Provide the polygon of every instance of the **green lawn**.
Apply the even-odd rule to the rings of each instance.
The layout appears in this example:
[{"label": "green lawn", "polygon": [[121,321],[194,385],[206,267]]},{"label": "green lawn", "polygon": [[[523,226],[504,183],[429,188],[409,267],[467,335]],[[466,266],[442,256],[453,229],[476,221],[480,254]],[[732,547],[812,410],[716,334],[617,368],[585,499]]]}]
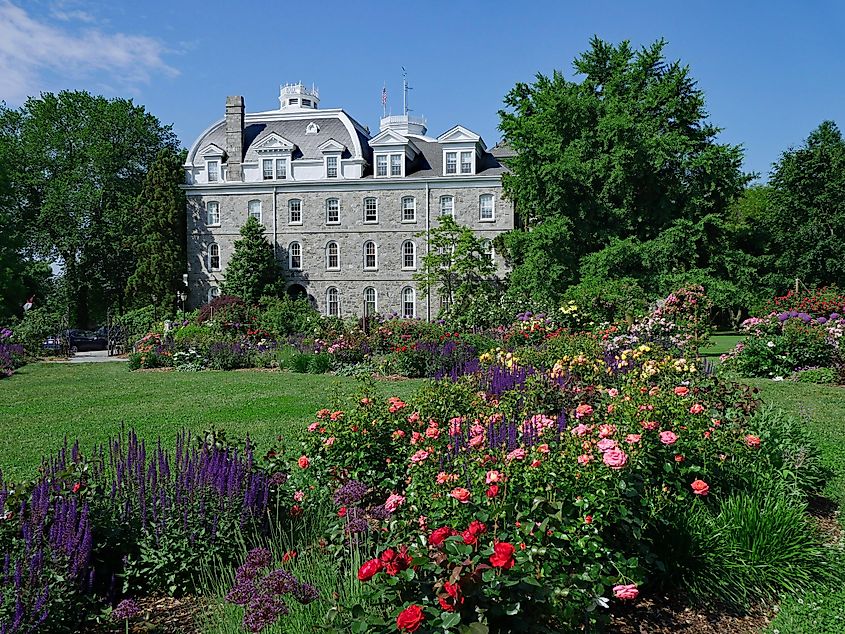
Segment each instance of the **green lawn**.
[{"label": "green lawn", "polygon": [[711,337],[708,346],[702,348],[700,353],[706,356],[718,356],[728,352],[734,348],[736,344],[745,339],[745,335],[729,334],[717,334]]},{"label": "green lawn", "polygon": [[[56,450],[64,436],[81,439],[83,450],[118,434],[122,423],[135,428],[143,438],[153,439],[158,436],[170,443],[182,427],[198,432],[213,426],[240,436],[248,434],[263,448],[272,443],[276,436],[298,430],[311,420],[316,410],[341,402],[359,387],[355,379],[334,376],[251,371],[182,373],[178,372],[129,372],[124,363],[52,364],[42,363],[25,366],[0,383],[0,434],[4,439],[0,453],[0,468],[10,479],[32,476],[41,456]],[[409,396],[421,381],[378,382],[377,389],[383,395]]]}]

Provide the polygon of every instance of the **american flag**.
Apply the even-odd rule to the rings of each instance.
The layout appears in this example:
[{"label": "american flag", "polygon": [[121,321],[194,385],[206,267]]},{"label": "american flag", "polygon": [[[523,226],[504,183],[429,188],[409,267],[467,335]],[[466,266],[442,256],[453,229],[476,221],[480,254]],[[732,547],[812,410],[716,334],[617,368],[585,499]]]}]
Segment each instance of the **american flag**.
[{"label": "american flag", "polygon": [[386,107],[387,101],[387,97],[386,84],[383,88],[381,96],[382,105]]}]

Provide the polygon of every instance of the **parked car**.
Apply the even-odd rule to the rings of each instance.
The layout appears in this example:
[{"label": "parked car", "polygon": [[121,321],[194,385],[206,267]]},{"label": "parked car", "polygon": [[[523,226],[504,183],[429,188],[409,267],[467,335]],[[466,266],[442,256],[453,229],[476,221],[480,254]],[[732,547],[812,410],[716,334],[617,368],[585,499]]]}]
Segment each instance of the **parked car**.
[{"label": "parked car", "polygon": [[65,345],[65,338],[61,335],[49,336],[43,343],[42,348],[43,350],[57,353],[61,353],[64,349]]},{"label": "parked car", "polygon": [[107,341],[106,337],[94,332],[79,330],[69,330],[67,338],[69,348],[71,352],[84,351],[95,351],[107,349]]}]

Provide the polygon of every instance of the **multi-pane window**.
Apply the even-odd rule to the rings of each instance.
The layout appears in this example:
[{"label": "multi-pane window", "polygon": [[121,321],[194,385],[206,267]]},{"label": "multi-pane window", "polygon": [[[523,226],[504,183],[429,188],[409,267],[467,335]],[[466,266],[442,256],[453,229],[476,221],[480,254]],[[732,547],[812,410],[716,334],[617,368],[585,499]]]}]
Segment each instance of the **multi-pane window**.
[{"label": "multi-pane window", "polygon": [[273,159],[263,159],[262,164],[263,180],[272,180],[274,177],[274,163]]},{"label": "multi-pane window", "polygon": [[219,297],[219,288],[215,286],[210,286],[208,292],[208,301],[210,302]]},{"label": "multi-pane window", "polygon": [[378,222],[378,202],[376,198],[370,197],[364,199],[364,223],[374,223]]},{"label": "multi-pane window", "polygon": [[289,212],[289,224],[301,224],[302,222],[301,200],[297,199],[293,199],[288,202]]},{"label": "multi-pane window", "polygon": [[326,200],[326,224],[338,224],[340,221],[340,206],[339,199],[335,198],[330,198]]},{"label": "multi-pane window", "polygon": [[414,197],[404,197],[401,202],[402,206],[402,222],[416,222],[416,203]]},{"label": "multi-pane window", "polygon": [[407,240],[402,245],[402,268],[408,270],[416,269],[416,246],[413,241]]},{"label": "multi-pane window", "polygon": [[329,287],[327,290],[327,300],[326,298],[327,309],[326,313],[328,316],[339,317],[340,315],[340,301],[339,292],[336,287]]},{"label": "multi-pane window", "polygon": [[339,246],[337,242],[332,241],[327,244],[326,251],[326,266],[328,270],[340,270],[339,250]]},{"label": "multi-pane window", "polygon": [[401,176],[402,168],[402,154],[390,154],[390,176]]},{"label": "multi-pane window", "polygon": [[451,303],[448,295],[442,295],[440,299],[441,299],[441,308],[443,312],[448,313],[451,307]]},{"label": "multi-pane window", "polygon": [[377,247],[374,241],[366,241],[364,244],[364,270],[376,270],[378,265],[377,254]]},{"label": "multi-pane window", "polygon": [[377,292],[375,288],[371,287],[364,288],[364,316],[369,317],[375,315],[377,312]]},{"label": "multi-pane window", "polygon": [[468,151],[460,152],[460,174],[472,174],[472,153]]},{"label": "multi-pane window", "polygon": [[442,196],[440,199],[440,216],[446,216],[446,215],[454,217],[454,196]]},{"label": "multi-pane window", "polygon": [[260,200],[252,200],[248,202],[248,216],[254,218],[260,222],[262,221],[262,206]]},{"label": "multi-pane window", "polygon": [[208,182],[214,182],[218,181],[219,177],[219,165],[218,161],[214,160],[215,161],[207,161],[207,178]]},{"label": "multi-pane window", "polygon": [[275,163],[276,169],[276,179],[286,179],[287,175],[287,163],[285,159],[276,159]]},{"label": "multi-pane window", "polygon": [[401,295],[402,299],[402,318],[414,318],[416,311],[415,292],[413,288],[409,287],[405,287],[402,291]]},{"label": "multi-pane window", "polygon": [[221,269],[220,251],[219,246],[215,243],[209,244],[208,255],[208,269],[211,271],[217,271]]},{"label": "multi-pane window", "polygon": [[326,157],[326,174],[327,178],[337,178],[338,174],[338,157],[334,156]]},{"label": "multi-pane window", "polygon": [[457,152],[446,152],[446,165],[445,174],[457,174]]},{"label": "multi-pane window", "polygon": [[494,251],[492,241],[485,239],[481,243],[482,253],[491,261],[489,262],[494,262]]},{"label": "multi-pane window", "polygon": [[300,242],[291,242],[288,248],[289,264],[289,269],[294,270],[302,270],[302,252]]},{"label": "multi-pane window", "polygon": [[215,201],[208,201],[206,204],[206,225],[216,225],[220,224],[219,202]]},{"label": "multi-pane window", "polygon": [[494,220],[494,202],[492,194],[484,194],[479,197],[479,218],[483,221],[490,221]]},{"label": "multi-pane window", "polygon": [[376,155],[376,176],[383,177],[387,176],[387,168],[388,160],[387,155]]}]

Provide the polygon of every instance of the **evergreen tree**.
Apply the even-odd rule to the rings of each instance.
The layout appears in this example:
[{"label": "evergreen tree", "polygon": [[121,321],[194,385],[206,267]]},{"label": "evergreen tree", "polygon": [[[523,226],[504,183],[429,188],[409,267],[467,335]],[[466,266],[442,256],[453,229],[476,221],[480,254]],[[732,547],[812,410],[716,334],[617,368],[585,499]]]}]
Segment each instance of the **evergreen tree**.
[{"label": "evergreen tree", "polygon": [[160,308],[166,312],[173,308],[178,291],[185,290],[181,279],[186,265],[186,196],[180,185],[184,182],[183,167],[185,153],[163,148],[157,156],[145,178],[142,190],[137,200],[137,216],[142,219],[140,241],[136,250],[138,260],[134,272],[128,280],[126,290],[130,303],[140,306],[149,305],[155,297]]},{"label": "evergreen tree", "polygon": [[264,236],[265,228],[254,217],[250,217],[240,230],[241,238],[234,243],[234,251],[225,273],[225,281],[222,287],[223,294],[236,296],[253,305],[264,295],[276,295],[283,286],[281,276],[281,269],[270,244]]}]

